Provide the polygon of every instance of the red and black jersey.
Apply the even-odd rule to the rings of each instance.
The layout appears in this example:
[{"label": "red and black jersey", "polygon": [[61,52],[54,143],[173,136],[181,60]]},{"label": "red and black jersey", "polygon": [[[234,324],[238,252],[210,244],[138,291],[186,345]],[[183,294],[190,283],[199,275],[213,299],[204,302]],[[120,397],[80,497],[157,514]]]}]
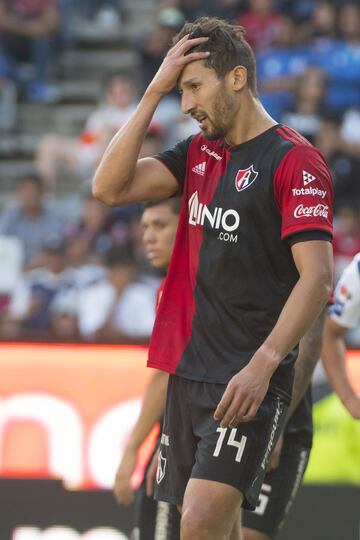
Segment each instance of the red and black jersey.
[{"label": "red and black jersey", "polygon": [[[222,139],[208,141],[200,133],[180,143],[173,149],[155,156],[169,168],[181,186],[183,202],[174,249],[155,323],[150,345],[148,365],[192,380],[225,383],[247,363],[272,330],[287,299],[299,277],[291,252],[291,243],[313,239],[331,240],[333,188],[328,168],[320,153],[295,131],[283,125],[276,125],[254,138],[238,146],[228,147]],[[289,398],[291,391],[293,367],[297,354],[295,349],[283,359],[271,380],[271,387],[284,397]]]}]

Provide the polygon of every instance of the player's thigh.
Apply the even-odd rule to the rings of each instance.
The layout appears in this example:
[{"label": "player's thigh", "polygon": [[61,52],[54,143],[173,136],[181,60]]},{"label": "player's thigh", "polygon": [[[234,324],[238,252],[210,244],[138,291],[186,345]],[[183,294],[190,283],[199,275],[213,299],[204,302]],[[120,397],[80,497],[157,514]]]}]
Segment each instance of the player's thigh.
[{"label": "player's thigh", "polygon": [[215,481],[191,478],[188,483],[185,493],[182,511],[181,524],[182,538],[196,538],[200,530],[202,537],[215,538],[229,537],[234,526],[238,518],[243,498],[241,492],[235,487]]},{"label": "player's thigh", "polygon": [[243,540],[271,540],[271,537],[266,534],[259,531],[254,530],[250,529],[244,527],[242,532],[243,536]]}]

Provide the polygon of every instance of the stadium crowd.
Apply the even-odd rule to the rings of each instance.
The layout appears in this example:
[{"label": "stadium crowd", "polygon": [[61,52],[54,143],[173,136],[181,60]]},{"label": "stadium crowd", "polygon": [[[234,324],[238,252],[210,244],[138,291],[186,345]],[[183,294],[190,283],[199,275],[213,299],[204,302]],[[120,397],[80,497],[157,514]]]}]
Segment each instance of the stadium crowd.
[{"label": "stadium crowd", "polygon": [[[202,15],[214,15],[234,20],[245,27],[248,39],[256,52],[260,96],[270,115],[300,132],[319,148],[328,161],[333,175],[335,191],[335,224],[334,245],[336,278],[360,249],[360,2],[309,0],[167,0],[158,4],[153,26],[141,39],[130,39],[130,45],[137,53],[139,63],[135,72],[110,72],[104,81],[98,104],[88,118],[81,132],[73,136],[53,132],[43,133],[37,145],[32,169],[14,184],[13,204],[4,206],[0,213],[0,340],[121,341],[146,343],[152,330],[156,289],[162,277],[148,266],[142,251],[141,207],[137,205],[110,209],[92,198],[90,188],[92,176],[102,153],[113,135],[131,115],[144,89],[158,68],[172,39],[184,22]],[[4,111],[0,129],[9,131],[19,129],[9,113],[9,102],[56,103],[58,93],[56,63],[61,50],[72,45],[76,37],[76,21],[87,19],[106,34],[113,25],[121,29],[126,23],[123,7],[120,1],[34,0],[0,0],[0,110]],[[144,142],[142,156],[152,155],[195,132],[198,126],[180,112],[178,93],[174,92],[163,100]],[[65,199],[57,194],[64,175],[76,178],[77,191]]]}]

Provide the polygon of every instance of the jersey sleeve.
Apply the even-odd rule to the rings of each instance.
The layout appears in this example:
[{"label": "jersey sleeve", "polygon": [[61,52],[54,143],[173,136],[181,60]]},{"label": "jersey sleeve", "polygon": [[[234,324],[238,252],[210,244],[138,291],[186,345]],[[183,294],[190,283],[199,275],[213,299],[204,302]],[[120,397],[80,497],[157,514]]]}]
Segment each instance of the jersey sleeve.
[{"label": "jersey sleeve", "polygon": [[334,293],[334,301],[328,312],[332,320],[333,320],[341,326],[347,328],[352,328],[356,326],[360,319],[360,257],[358,254],[343,272],[339,280]]},{"label": "jersey sleeve", "polygon": [[193,135],[187,139],[180,142],[173,147],[173,148],[157,154],[154,157],[163,163],[170,171],[174,176],[180,185],[182,191],[184,185],[186,172],[186,166],[188,150],[191,141],[193,137]]},{"label": "jersey sleeve", "polygon": [[284,157],[277,168],[274,177],[274,193],[282,218],[281,235],[283,239],[303,232],[316,231],[323,231],[325,239],[332,236],[333,200],[333,188],[331,176],[328,166],[318,150],[311,146],[300,145],[292,148]]}]

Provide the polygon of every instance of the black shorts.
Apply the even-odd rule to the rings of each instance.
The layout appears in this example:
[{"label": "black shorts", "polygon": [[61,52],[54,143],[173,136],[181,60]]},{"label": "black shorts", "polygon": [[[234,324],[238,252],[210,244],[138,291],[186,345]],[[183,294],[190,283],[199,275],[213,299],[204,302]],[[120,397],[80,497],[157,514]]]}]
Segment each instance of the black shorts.
[{"label": "black shorts", "polygon": [[[134,508],[134,526],[129,540],[180,540],[180,514],[176,506],[162,501],[157,501],[152,497],[146,496],[146,470],[143,481],[136,494]],[[152,456],[147,468],[148,468],[152,460]]]},{"label": "black shorts", "polygon": [[234,486],[244,495],[243,507],[252,509],[256,507],[268,460],[272,450],[284,425],[287,406],[280,397],[268,393],[254,418],[251,422],[239,424],[238,428],[220,428],[213,415],[227,385],[193,381],[170,375],[166,407],[155,486],[155,498],[177,505],[182,505],[185,489],[190,478],[211,480]]},{"label": "black shorts", "polygon": [[243,526],[267,534],[270,538],[274,539],[283,525],[286,517],[292,506],[297,493],[302,481],[303,476],[307,466],[311,448],[296,441],[292,436],[285,436],[283,447],[278,468],[266,474],[261,490],[257,507],[254,512],[246,511],[243,514]]}]

